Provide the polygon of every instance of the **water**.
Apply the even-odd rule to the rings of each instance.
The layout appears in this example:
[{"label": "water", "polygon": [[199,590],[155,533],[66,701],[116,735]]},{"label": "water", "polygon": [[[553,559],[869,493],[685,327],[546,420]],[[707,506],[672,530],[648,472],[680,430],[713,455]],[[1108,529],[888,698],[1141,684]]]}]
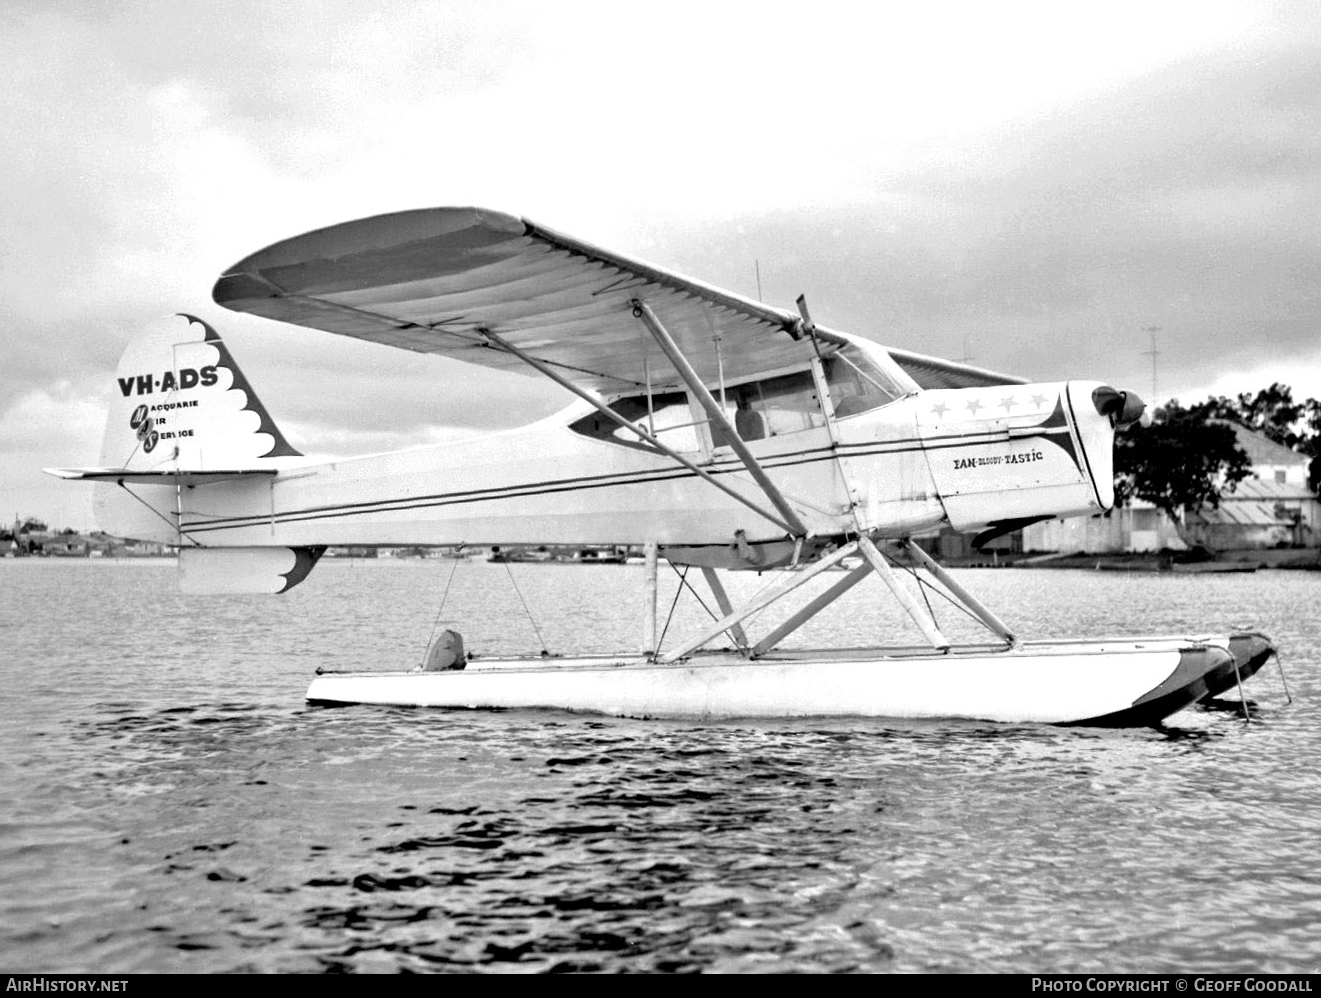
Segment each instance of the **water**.
[{"label": "water", "polygon": [[[1320,832],[1321,575],[1279,572],[1197,577],[1040,570],[962,571],[960,579],[1028,636],[1259,628],[1278,640],[1295,700],[1289,707],[1273,665],[1252,681],[1253,722],[1224,711],[1184,710],[1159,730],[1097,730],[943,722],[649,722],[554,713],[305,707],[302,698],[313,668],[400,667],[419,661],[454,566],[448,562],[322,563],[303,586],[281,598],[183,598],[167,563],[0,561],[0,791],[0,965],[9,971],[184,972],[253,971],[1158,972],[1316,972],[1321,969]],[[479,651],[635,647],[640,567],[512,566],[541,634],[530,626],[504,566],[461,563],[440,616]],[[865,584],[803,640],[849,643],[902,625]],[[752,575],[735,583],[744,596],[766,583]]]}]

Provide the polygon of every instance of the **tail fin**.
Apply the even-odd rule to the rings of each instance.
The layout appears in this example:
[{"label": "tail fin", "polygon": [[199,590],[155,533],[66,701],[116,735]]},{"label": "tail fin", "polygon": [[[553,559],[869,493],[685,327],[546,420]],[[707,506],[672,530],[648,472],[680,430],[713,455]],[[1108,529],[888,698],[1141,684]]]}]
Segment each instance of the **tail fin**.
[{"label": "tail fin", "polygon": [[274,423],[216,330],[200,318],[182,313],[152,325],[129,343],[119,363],[98,468],[45,469],[58,477],[106,482],[95,491],[94,508],[99,527],[114,535],[180,546],[179,570],[182,589],[192,593],[250,593],[287,591],[307,575],[324,548],[203,546],[178,525],[200,496],[190,487],[229,482],[234,490],[267,489],[286,458],[300,457]]},{"label": "tail fin", "polygon": [[274,423],[218,333],[206,321],[182,313],[147,329],[128,345],[117,369],[115,394],[103,440],[101,460],[104,466],[129,471],[166,473],[253,470],[275,458],[299,456]]},{"label": "tail fin", "polygon": [[146,483],[167,478],[178,484],[196,484],[248,474],[273,474],[280,458],[302,456],[286,441],[216,331],[204,320],[182,313],[149,327],[128,344],[115,374],[115,388],[102,443],[100,467],[45,469],[61,478],[115,480]]}]

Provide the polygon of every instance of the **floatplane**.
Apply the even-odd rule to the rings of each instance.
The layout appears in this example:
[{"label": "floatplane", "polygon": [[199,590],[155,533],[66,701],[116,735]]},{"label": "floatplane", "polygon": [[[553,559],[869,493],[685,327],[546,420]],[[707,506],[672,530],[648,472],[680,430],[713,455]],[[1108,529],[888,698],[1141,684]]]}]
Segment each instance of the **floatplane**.
[{"label": "floatplane", "polygon": [[[308,690],[309,701],[481,708],[552,708],[646,717],[884,716],[1100,725],[1150,725],[1259,669],[1274,650],[1258,633],[1028,642],[970,593],[914,539],[948,526],[986,539],[1040,520],[1101,513],[1113,506],[1113,435],[1144,411],[1139,397],[1092,380],[1037,383],[872,342],[815,324],[802,297],[794,310],[773,307],[607,250],[512,215],[476,208],[437,208],[365,218],[299,235],[246,257],[218,279],[212,297],[224,308],[421,353],[546,377],[577,397],[569,409],[530,426],[407,451],[321,463],[289,444],[212,325],[185,313],[130,342],[117,371],[100,467],[47,470],[63,478],[101,483],[95,503],[99,525],[112,534],[176,544],[181,588],[199,594],[284,592],[302,581],[330,545],[609,545],[644,549],[642,648],[606,655],[472,659],[448,631],[412,671],[319,673]],[[824,649],[785,648],[784,639],[867,578],[901,606],[922,636],[922,643]],[[708,626],[663,649],[657,635],[657,565],[699,569],[720,612]],[[947,636],[918,585],[936,590],[986,628],[986,641],[957,645]],[[739,606],[730,599],[721,572],[779,572],[777,583]],[[749,633],[755,615],[815,580],[817,593],[764,634]]]}]

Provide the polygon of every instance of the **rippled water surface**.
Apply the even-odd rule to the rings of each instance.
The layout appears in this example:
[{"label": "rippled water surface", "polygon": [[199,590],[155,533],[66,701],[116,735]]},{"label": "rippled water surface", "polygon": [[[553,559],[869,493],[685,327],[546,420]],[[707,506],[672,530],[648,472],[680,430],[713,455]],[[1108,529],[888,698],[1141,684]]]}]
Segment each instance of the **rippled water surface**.
[{"label": "rippled water surface", "polygon": [[[302,698],[314,668],[399,668],[419,661],[448,585],[440,623],[459,628],[477,652],[635,647],[641,568],[514,565],[514,579],[538,626],[530,625],[504,566],[434,561],[322,563],[303,586],[280,598],[183,598],[168,563],[0,561],[0,790],[0,965],[11,971],[756,971],[1321,972],[1321,574],[1280,572],[1196,577],[1049,570],[963,571],[958,577],[1027,636],[1261,629],[1278,640],[1294,701],[1290,706],[1274,665],[1251,681],[1252,723],[1229,711],[1184,710],[1159,730],[1058,729],[1044,726],[862,720],[699,723],[641,721],[552,713],[306,707]],[[902,625],[867,584],[801,639],[855,644]],[[675,630],[702,619],[700,608],[682,608]],[[746,596],[767,581],[752,576],[735,583]]]}]

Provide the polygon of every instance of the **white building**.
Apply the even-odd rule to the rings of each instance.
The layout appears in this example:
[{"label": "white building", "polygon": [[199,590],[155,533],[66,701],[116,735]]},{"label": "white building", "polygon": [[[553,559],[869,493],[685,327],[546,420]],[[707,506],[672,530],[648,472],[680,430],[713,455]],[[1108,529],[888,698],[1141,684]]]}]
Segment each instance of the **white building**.
[{"label": "white building", "polygon": [[1219,508],[1208,507],[1189,513],[1182,533],[1166,514],[1143,500],[1105,515],[1049,521],[1024,528],[1022,545],[1025,551],[1112,553],[1186,549],[1191,542],[1214,550],[1255,549],[1282,547],[1321,547],[1321,503],[1307,485],[1309,458],[1241,425],[1232,424],[1252,466],[1251,476],[1222,495]]}]

